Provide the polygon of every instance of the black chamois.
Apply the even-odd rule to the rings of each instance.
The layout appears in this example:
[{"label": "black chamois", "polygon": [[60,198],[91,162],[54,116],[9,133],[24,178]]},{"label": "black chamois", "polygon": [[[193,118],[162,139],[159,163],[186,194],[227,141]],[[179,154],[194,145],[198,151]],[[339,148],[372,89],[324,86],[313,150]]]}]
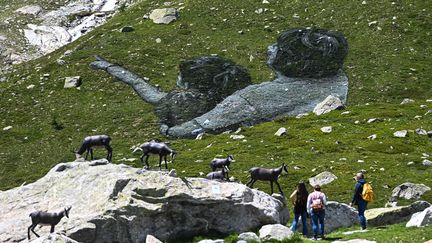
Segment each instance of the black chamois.
[{"label": "black chamois", "polygon": [[172,149],[165,143],[161,142],[151,141],[150,142],[146,142],[142,144],[133,151],[133,153],[139,150],[143,152],[143,154],[140,158],[142,163],[144,163],[144,157],[146,157],[145,162],[147,168],[150,168],[148,161],[148,159],[151,154],[158,155],[159,155],[159,167],[161,170],[162,159],[164,159],[165,164],[165,168],[168,169],[167,162],[167,156],[169,155],[171,156],[171,160],[173,163],[176,155],[176,152]]},{"label": "black chamois", "polygon": [[[225,166],[229,169],[230,164],[234,159],[233,155],[228,155],[227,158],[223,159],[219,159],[215,158],[210,162],[210,166],[212,170],[212,171],[216,171],[217,168],[223,168]],[[228,179],[228,169],[226,172]]]},{"label": "black chamois", "polygon": [[225,180],[225,176],[228,181],[228,174],[229,168],[227,166],[223,166],[221,171],[214,171],[207,174],[206,178],[212,180]]},{"label": "black chamois", "polygon": [[109,136],[105,135],[96,135],[92,136],[87,136],[83,141],[79,149],[72,152],[75,153],[77,159],[83,155],[85,151],[86,153],[85,159],[87,160],[87,158],[90,151],[91,158],[93,161],[93,148],[100,148],[102,147],[106,149],[108,153],[107,156],[107,160],[111,162],[112,160],[112,148],[110,145],[111,138]]},{"label": "black chamois", "polygon": [[28,228],[28,238],[30,241],[30,231],[32,231],[37,237],[41,237],[34,231],[35,228],[38,224],[43,225],[50,225],[51,227],[50,233],[54,233],[55,224],[56,226],[65,215],[68,219],[69,217],[69,212],[71,208],[72,207],[67,207],[69,208],[64,208],[64,210],[58,213],[50,213],[42,211],[36,211],[29,214],[30,218],[31,216],[32,223]]},{"label": "black chamois", "polygon": [[288,171],[287,166],[283,163],[280,167],[273,169],[267,169],[258,167],[254,167],[249,170],[249,171],[251,178],[249,182],[245,185],[252,187],[250,188],[253,188],[253,184],[258,180],[265,181],[270,181],[271,189],[271,194],[273,194],[273,181],[277,185],[281,194],[284,195],[279,183],[277,181],[279,177],[283,170],[288,173]]}]

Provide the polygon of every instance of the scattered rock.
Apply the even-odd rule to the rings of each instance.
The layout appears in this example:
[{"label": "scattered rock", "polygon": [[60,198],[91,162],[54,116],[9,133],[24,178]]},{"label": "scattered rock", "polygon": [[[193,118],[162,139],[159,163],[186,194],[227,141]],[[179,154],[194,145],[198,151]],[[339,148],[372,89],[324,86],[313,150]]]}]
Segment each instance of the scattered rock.
[{"label": "scattered rock", "polygon": [[419,128],[415,130],[416,134],[421,135],[427,136],[428,134],[426,130]]},{"label": "scattered rock", "polygon": [[6,131],[12,129],[12,126],[7,126],[3,128],[3,131]]},{"label": "scattered rock", "polygon": [[423,184],[416,184],[408,182],[407,182],[400,185],[393,189],[392,194],[392,195],[389,201],[393,202],[397,201],[398,198],[402,198],[410,200],[411,199],[420,199],[420,198],[423,194],[432,189],[427,186]]},{"label": "scattered rock", "polygon": [[340,109],[344,108],[344,104],[342,102],[339,98],[332,95],[329,95],[325,100],[320,103],[318,103],[315,107],[313,111],[316,115],[320,115],[325,114],[333,110]]},{"label": "scattered rock", "polygon": [[309,115],[309,113],[302,113],[300,114],[299,114],[295,117],[298,119],[305,117]]},{"label": "scattered rock", "polygon": [[382,226],[401,223],[410,220],[411,216],[415,213],[420,212],[427,208],[431,206],[431,204],[425,201],[418,201],[408,206],[403,206],[387,208],[379,208],[369,209],[365,211],[365,215],[367,219],[368,225],[375,226]]},{"label": "scattered rock", "polygon": [[[64,207],[66,203],[73,206],[70,219],[63,219],[56,227],[56,232],[66,232],[66,236],[80,242],[144,242],[148,233],[165,242],[186,235],[203,235],[214,231],[225,234],[250,231],[265,224],[286,224],[289,218],[288,209],[278,200],[261,191],[251,189],[239,183],[221,183],[200,178],[178,178],[167,176],[168,172],[148,171],[138,174],[137,169],[124,165],[109,164],[100,166],[89,166],[89,163],[72,162],[64,164],[71,168],[58,172],[56,166],[45,176],[33,183],[9,190],[0,192],[0,242],[10,242],[21,241],[30,221],[28,216],[29,212],[36,210],[58,211]],[[49,234],[49,227],[43,227],[37,230],[41,235]]]},{"label": "scattered rock", "polygon": [[424,159],[422,162],[423,165],[426,166],[432,166],[432,161],[428,160],[429,159]]},{"label": "scattered rock", "polygon": [[313,188],[315,185],[319,185],[321,186],[329,184],[336,179],[338,178],[333,174],[331,172],[325,171],[309,179],[309,183]]},{"label": "scattered rock", "polygon": [[178,18],[179,14],[179,12],[174,8],[165,8],[161,9],[156,9],[151,12],[149,17],[154,23],[159,24],[168,24],[174,21]]},{"label": "scattered rock", "polygon": [[230,135],[230,138],[234,140],[241,140],[245,138],[245,136],[243,135]]},{"label": "scattered rock", "polygon": [[253,232],[244,232],[246,233],[241,233],[238,237],[239,240],[249,241],[253,241],[258,242],[260,241],[260,238]]},{"label": "scattered rock", "polygon": [[133,32],[134,30],[135,29],[131,26],[125,26],[121,28],[120,32],[126,33],[127,32]]},{"label": "scattered rock", "polygon": [[198,140],[202,140],[204,137],[205,133],[199,133],[195,139]]},{"label": "scattered rock", "polygon": [[393,133],[394,137],[397,137],[402,138],[407,137],[408,133],[408,131],[406,130],[400,130],[402,131],[397,131]]},{"label": "scattered rock", "polygon": [[33,84],[29,85],[25,88],[30,89],[32,89],[36,86]]},{"label": "scattered rock", "polygon": [[32,15],[37,16],[42,10],[42,8],[38,5],[29,5],[22,7],[16,10],[15,12],[18,13]]},{"label": "scattered rock", "polygon": [[280,127],[274,135],[276,136],[280,136],[288,134],[287,133],[287,129],[283,127],[281,127],[281,129]]},{"label": "scattered rock", "polygon": [[421,227],[425,226],[430,225],[432,224],[432,205],[421,212],[415,213],[411,218],[406,225],[406,227]]},{"label": "scattered rock", "polygon": [[290,239],[292,238],[294,234],[291,230],[291,229],[283,225],[279,224],[271,224],[267,225],[264,225],[259,231],[259,238],[263,241],[269,241],[274,240],[281,241],[285,239]]},{"label": "scattered rock", "polygon": [[322,127],[320,130],[324,133],[331,133],[332,131],[332,127],[330,126],[324,126],[326,127]]},{"label": "scattered rock", "polygon": [[368,119],[367,123],[372,123],[378,120],[377,118],[370,118],[372,119]]},{"label": "scattered rock", "polygon": [[[328,201],[328,203],[325,209],[326,210],[325,214],[325,234],[329,233],[339,228],[347,228],[352,226],[358,223],[358,215],[357,210],[344,203],[340,203],[332,201]],[[312,229],[310,220],[307,219],[308,229]],[[302,228],[301,220],[299,223],[298,229]]]},{"label": "scattered rock", "polygon": [[72,76],[70,77],[66,77],[65,79],[64,88],[75,88],[80,86],[81,84],[81,77],[79,76]]},{"label": "scattered rock", "polygon": [[377,135],[375,134],[373,134],[367,137],[367,138],[371,140],[375,140],[377,137]]},{"label": "scattered rock", "polygon": [[414,103],[415,101],[416,100],[405,98],[407,99],[405,99],[399,104],[405,104]]},{"label": "scattered rock", "polygon": [[164,243],[152,235],[148,234],[146,237],[145,243]]},{"label": "scattered rock", "polygon": [[411,161],[407,163],[408,166],[416,164],[412,161]]}]

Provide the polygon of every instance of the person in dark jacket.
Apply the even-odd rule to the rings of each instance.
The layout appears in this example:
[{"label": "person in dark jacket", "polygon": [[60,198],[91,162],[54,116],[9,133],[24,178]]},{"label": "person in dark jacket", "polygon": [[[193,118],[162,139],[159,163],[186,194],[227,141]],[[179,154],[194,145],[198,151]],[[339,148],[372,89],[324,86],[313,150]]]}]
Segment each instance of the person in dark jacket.
[{"label": "person in dark jacket", "polygon": [[292,201],[294,205],[294,220],[291,229],[294,233],[296,231],[298,222],[299,222],[299,218],[301,217],[303,230],[302,231],[303,235],[306,236],[308,232],[307,231],[306,216],[307,218],[307,207],[306,209],[307,204],[308,192],[306,188],[305,183],[301,180],[298,184],[297,189],[291,194],[290,198]]},{"label": "person in dark jacket", "polygon": [[364,174],[362,173],[358,173],[352,178],[357,181],[356,182],[353,197],[350,206],[355,205],[359,206],[358,207],[358,211],[359,219],[362,230],[366,230],[366,219],[364,214],[367,207],[367,202],[363,199],[362,195],[363,189],[363,185],[367,182],[364,178]]}]

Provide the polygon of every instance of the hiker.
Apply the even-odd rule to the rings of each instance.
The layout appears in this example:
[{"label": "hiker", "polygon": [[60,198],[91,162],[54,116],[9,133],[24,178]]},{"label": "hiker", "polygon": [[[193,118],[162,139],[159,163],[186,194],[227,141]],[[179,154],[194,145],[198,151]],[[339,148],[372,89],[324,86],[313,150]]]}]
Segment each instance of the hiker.
[{"label": "hiker", "polygon": [[364,174],[360,172],[353,177],[353,178],[356,182],[353,196],[352,201],[349,206],[356,205],[358,206],[358,211],[359,219],[362,230],[366,230],[366,219],[364,213],[367,207],[367,201],[364,200],[362,196],[363,191],[363,187],[366,182],[364,178]]},{"label": "hiker", "polygon": [[321,236],[323,240],[325,238],[324,233],[324,225],[325,211],[325,207],[327,204],[326,196],[322,191],[321,193],[321,189],[320,185],[315,185],[314,188],[314,192],[310,193],[307,200],[307,208],[309,213],[311,217],[312,225],[313,236],[312,240],[317,240],[318,230],[318,228],[320,228]]},{"label": "hiker", "polygon": [[300,181],[297,186],[297,189],[290,195],[290,199],[292,200],[294,207],[294,220],[291,229],[294,233],[296,231],[298,222],[299,221],[299,217],[301,217],[303,230],[302,229],[303,236],[307,236],[307,226],[306,222],[307,212],[307,204],[308,192],[306,188],[304,181]]}]

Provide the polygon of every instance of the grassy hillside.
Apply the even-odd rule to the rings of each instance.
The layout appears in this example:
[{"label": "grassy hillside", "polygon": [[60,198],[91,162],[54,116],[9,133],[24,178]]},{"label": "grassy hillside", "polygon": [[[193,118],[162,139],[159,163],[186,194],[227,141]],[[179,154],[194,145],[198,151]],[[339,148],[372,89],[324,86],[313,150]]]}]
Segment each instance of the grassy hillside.
[{"label": "grassy hillside", "polygon": [[[9,131],[0,130],[0,189],[4,190],[39,179],[55,164],[75,159],[70,149],[76,148],[84,137],[91,134],[108,134],[113,137],[114,161],[119,164],[122,158],[139,157],[131,154],[130,146],[154,138],[165,139],[158,134],[158,122],[151,105],[145,103],[127,86],[115,80],[103,72],[90,69],[89,64],[97,54],[149,78],[151,83],[158,84],[166,91],[174,87],[180,61],[195,56],[215,54],[228,58],[248,68],[255,84],[270,79],[274,76],[266,64],[266,47],[275,42],[279,33],[290,28],[313,26],[339,31],[347,37],[350,47],[345,66],[350,82],[348,115],[342,115],[339,110],[319,117],[312,115],[301,119],[289,118],[241,129],[246,141],[231,140],[227,134],[205,136],[203,140],[174,140],[171,146],[180,152],[173,165],[181,176],[199,176],[199,172],[208,173],[208,162],[216,155],[234,154],[236,160],[233,164],[231,174],[244,183],[247,179],[247,170],[254,166],[276,167],[285,161],[290,167],[290,174],[280,178],[285,193],[291,192],[299,179],[305,180],[325,170],[332,171],[339,179],[323,189],[331,200],[349,202],[353,185],[352,174],[361,169],[367,170],[367,179],[373,182],[378,198],[370,207],[382,207],[390,195],[393,187],[407,181],[431,185],[431,169],[421,165],[423,152],[432,156],[432,142],[430,138],[413,134],[416,128],[432,129],[431,113],[425,114],[432,106],[426,99],[431,99],[432,73],[429,67],[432,62],[432,43],[429,25],[432,21],[429,1],[366,1],[366,5],[359,1],[345,2],[336,0],[314,1],[272,1],[266,5],[260,1],[186,0],[172,2],[174,7],[181,8],[179,20],[169,25],[157,25],[142,17],[153,9],[163,6],[163,1],[143,1],[120,13],[103,26],[73,43],[47,56],[19,66],[0,86],[0,127],[13,126]],[[79,75],[84,79],[81,90],[63,89],[64,77]],[[393,132],[402,129],[411,129],[408,138],[393,138]],[[288,128],[288,136],[274,137],[274,133],[281,126]],[[123,34],[117,30],[126,25],[134,26],[135,31]],[[321,134],[320,127],[332,125],[334,131],[330,134]],[[414,104],[398,105],[406,97],[416,99]],[[260,189],[269,192],[269,185],[256,183]],[[376,123],[366,123],[369,118],[380,118]],[[377,134],[377,140],[366,139],[370,134]],[[67,65],[60,65],[55,61],[61,57]],[[428,192],[424,198],[432,202],[432,193]],[[260,14],[254,12],[261,8],[268,9]],[[140,162],[124,162],[139,167]],[[416,165],[406,166],[408,161],[414,161]],[[98,157],[104,156],[104,152],[98,151]],[[67,50],[72,54],[62,57]]]}]

